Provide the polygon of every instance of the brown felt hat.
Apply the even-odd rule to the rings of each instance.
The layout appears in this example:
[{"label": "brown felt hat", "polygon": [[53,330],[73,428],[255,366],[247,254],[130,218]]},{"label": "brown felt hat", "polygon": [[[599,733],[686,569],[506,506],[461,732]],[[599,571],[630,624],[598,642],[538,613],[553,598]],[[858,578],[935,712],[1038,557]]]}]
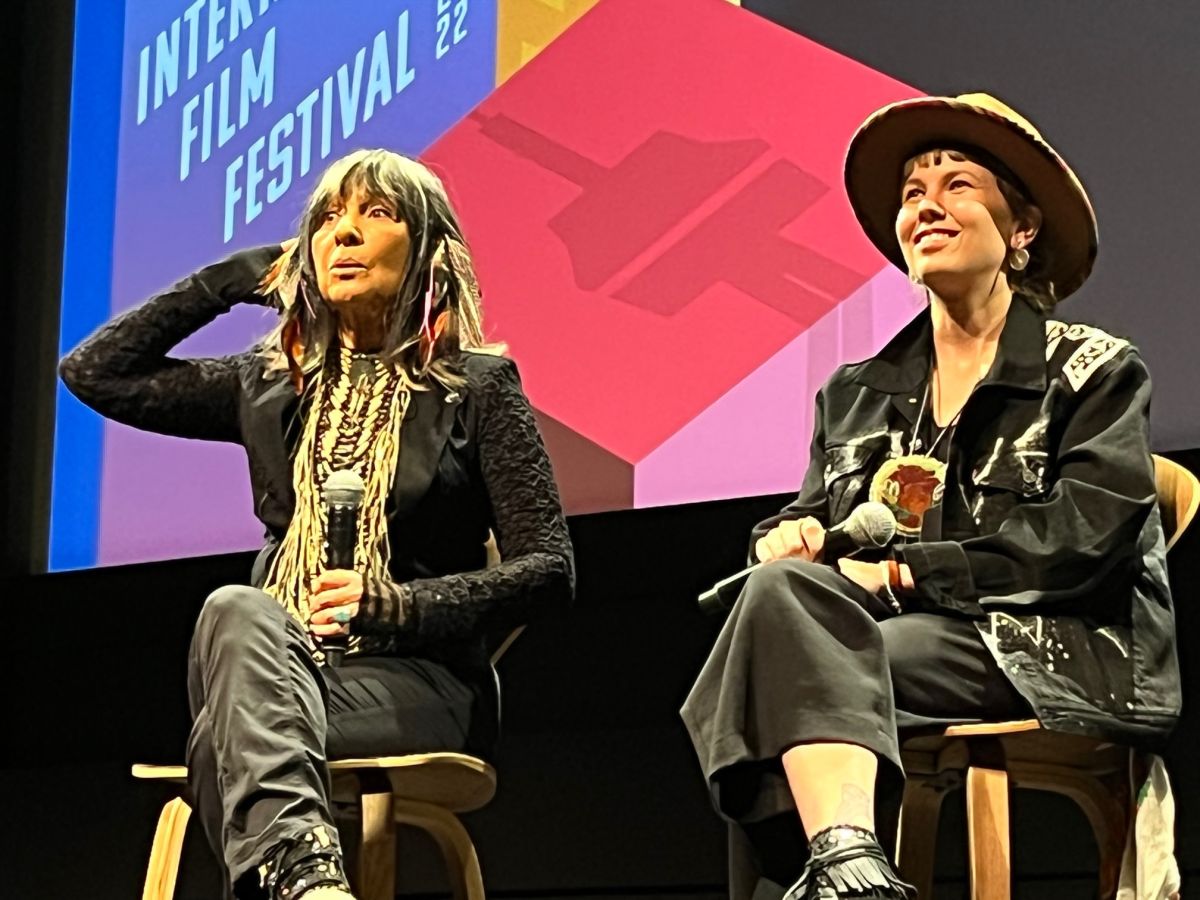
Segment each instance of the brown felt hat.
[{"label": "brown felt hat", "polygon": [[895,222],[901,203],[901,179],[905,162],[929,149],[977,150],[1001,164],[1020,184],[1016,184],[1043,213],[1043,222],[1035,242],[1047,262],[1046,271],[1056,297],[1061,300],[1079,288],[1091,272],[1098,246],[1097,222],[1090,200],[1076,175],[1029,121],[997,99],[981,92],[951,97],[922,97],[890,104],[872,114],[860,127],[850,143],[845,164],[845,181],[850,202],[868,238],[897,268],[907,269],[895,232]]}]

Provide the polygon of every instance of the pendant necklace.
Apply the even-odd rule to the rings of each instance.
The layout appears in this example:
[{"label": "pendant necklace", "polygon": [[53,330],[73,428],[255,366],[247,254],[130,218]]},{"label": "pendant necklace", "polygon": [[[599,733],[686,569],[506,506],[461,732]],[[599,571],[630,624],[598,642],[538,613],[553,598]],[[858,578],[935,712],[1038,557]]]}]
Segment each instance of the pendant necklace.
[{"label": "pendant necklace", "polygon": [[[869,493],[869,500],[882,503],[890,509],[896,518],[898,533],[909,538],[920,536],[925,512],[941,503],[946,479],[946,464],[933,455],[942,438],[957,425],[962,409],[937,434],[928,448],[923,452],[920,430],[926,409],[931,405],[931,377],[927,381],[917,420],[910,435],[908,454],[885,461],[873,477]],[[935,367],[932,376],[937,377]]]}]

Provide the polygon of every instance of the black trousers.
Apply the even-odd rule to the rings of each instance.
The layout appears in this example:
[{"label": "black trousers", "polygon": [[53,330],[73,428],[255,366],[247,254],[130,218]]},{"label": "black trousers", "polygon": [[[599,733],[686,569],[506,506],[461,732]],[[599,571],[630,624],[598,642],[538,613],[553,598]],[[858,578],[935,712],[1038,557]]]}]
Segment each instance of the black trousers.
[{"label": "black trousers", "polygon": [[890,606],[826,565],[783,559],[758,569],[749,579],[681,711],[719,813],[743,829],[758,852],[758,868],[785,883],[798,875],[806,844],[779,757],[793,745],[823,741],[854,743],[875,752],[881,761],[877,798],[883,819],[898,811],[902,775],[899,748],[903,734],[946,723],[1029,717],[1032,710],[995,663],[972,621],[922,613],[896,615]]},{"label": "black trousers", "polygon": [[306,632],[272,597],[254,588],[230,585],[209,596],[197,622],[189,656],[188,687],[193,723],[187,755],[191,796],[209,842],[224,865],[230,885],[252,872],[272,847],[323,826],[335,846],[340,845],[331,810],[327,759],[469,749],[475,719],[489,706],[480,702],[481,689],[467,684],[444,666],[428,660],[394,657],[350,657],[337,669],[320,668],[312,659],[312,645]]}]

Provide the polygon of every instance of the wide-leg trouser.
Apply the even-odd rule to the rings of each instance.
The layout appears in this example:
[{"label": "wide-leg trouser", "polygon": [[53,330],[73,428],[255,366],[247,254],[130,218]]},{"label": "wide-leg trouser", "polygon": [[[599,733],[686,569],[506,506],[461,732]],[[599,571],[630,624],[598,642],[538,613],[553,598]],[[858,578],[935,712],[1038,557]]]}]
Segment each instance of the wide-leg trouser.
[{"label": "wide-leg trouser", "polygon": [[339,841],[331,812],[328,758],[461,750],[467,747],[480,710],[480,693],[443,666],[428,660],[394,657],[349,657],[339,669],[320,668],[312,659],[313,647],[306,632],[272,597],[254,588],[230,585],[215,592],[207,599],[196,625],[189,655],[188,687],[193,726],[188,745],[189,785],[199,820],[232,885],[257,866],[272,847],[323,826],[336,847]]},{"label": "wide-leg trouser", "polygon": [[[897,811],[902,777],[899,749],[902,734],[925,726],[991,719],[1030,717],[1030,707],[999,669],[970,620],[923,613],[896,615],[890,606],[826,565],[783,559],[762,567],[750,577],[681,711],[719,813],[759,840],[760,867],[771,869],[771,857],[781,857],[782,878],[790,878],[804,859],[804,840],[780,758],[783,752],[798,744],[823,741],[853,743],[874,751],[881,759],[878,800],[883,817]],[[757,827],[773,821],[778,828]]]}]

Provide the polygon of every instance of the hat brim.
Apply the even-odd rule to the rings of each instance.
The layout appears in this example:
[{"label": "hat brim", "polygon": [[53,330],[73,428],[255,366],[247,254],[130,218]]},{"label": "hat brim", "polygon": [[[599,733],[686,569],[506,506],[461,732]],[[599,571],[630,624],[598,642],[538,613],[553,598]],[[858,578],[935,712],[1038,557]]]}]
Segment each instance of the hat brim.
[{"label": "hat brim", "polygon": [[946,149],[977,147],[998,160],[1014,174],[1044,215],[1036,241],[1043,250],[1056,297],[1061,300],[1079,288],[1090,273],[1099,244],[1094,211],[1080,182],[1054,149],[1018,123],[995,112],[948,97],[925,97],[895,103],[876,112],[856,133],[847,152],[845,179],[850,204],[869,239],[896,266],[906,271],[906,263],[894,230],[901,203],[901,180],[904,164],[916,154],[941,144]]}]

